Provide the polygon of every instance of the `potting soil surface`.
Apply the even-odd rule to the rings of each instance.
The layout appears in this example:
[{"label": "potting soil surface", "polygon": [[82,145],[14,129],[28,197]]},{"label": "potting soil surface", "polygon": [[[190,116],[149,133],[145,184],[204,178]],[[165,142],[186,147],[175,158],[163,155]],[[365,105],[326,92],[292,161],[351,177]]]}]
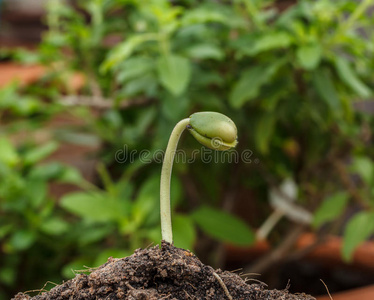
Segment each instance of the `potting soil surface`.
[{"label": "potting soil surface", "polygon": [[149,249],[139,249],[131,256],[119,259],[109,258],[107,262],[93,271],[89,274],[79,274],[74,278],[61,284],[48,291],[32,297],[25,293],[18,293],[12,300],[79,300],[102,299],[108,300],[123,299],[127,300],[190,299],[197,299],[222,300],[227,299],[240,300],[271,300],[275,299],[290,300],[316,300],[311,296],[303,294],[291,294],[286,290],[267,290],[264,284],[249,284],[250,280],[246,281],[236,274],[228,271],[215,270],[211,267],[203,264],[198,258],[189,251],[175,247],[163,241],[161,247],[157,246]]}]

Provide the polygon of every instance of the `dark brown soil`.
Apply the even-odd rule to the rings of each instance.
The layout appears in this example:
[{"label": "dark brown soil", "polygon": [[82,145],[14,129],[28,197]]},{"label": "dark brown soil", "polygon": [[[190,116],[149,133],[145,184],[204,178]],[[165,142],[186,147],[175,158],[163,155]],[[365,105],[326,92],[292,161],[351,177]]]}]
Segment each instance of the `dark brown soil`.
[{"label": "dark brown soil", "polygon": [[49,291],[33,297],[23,293],[17,294],[13,300],[24,300],[28,299],[41,300],[61,300],[65,299],[74,300],[83,299],[87,300],[94,299],[112,300],[119,299],[133,300],[182,299],[215,299],[219,300],[230,299],[267,300],[279,299],[286,300],[315,300],[315,298],[304,294],[293,295],[286,290],[266,290],[264,284],[249,284],[238,275],[227,271],[215,270],[211,267],[205,265],[194,255],[189,251],[172,246],[166,242],[162,242],[161,250],[158,246],[148,249],[139,249],[131,256],[119,259],[109,258],[107,262],[88,275],[80,274],[71,280],[53,288]]}]

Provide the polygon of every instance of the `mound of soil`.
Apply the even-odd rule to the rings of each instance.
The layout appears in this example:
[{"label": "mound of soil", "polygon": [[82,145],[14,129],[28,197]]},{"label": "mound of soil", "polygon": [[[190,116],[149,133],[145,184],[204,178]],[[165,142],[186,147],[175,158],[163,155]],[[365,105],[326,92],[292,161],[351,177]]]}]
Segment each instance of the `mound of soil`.
[{"label": "mound of soil", "polygon": [[293,295],[286,290],[267,290],[263,284],[249,284],[238,275],[227,271],[215,270],[211,267],[205,265],[194,255],[189,251],[175,247],[163,241],[161,247],[157,246],[149,249],[139,249],[131,256],[119,259],[109,258],[107,262],[89,274],[79,274],[75,278],[53,288],[49,291],[33,297],[23,293],[18,293],[12,300],[62,300],[66,299],[73,300],[83,299],[87,300],[94,299],[112,300],[119,299],[133,300],[184,299],[201,299],[222,300],[226,299],[265,300],[279,299],[288,300],[315,300],[315,298],[304,294]]}]

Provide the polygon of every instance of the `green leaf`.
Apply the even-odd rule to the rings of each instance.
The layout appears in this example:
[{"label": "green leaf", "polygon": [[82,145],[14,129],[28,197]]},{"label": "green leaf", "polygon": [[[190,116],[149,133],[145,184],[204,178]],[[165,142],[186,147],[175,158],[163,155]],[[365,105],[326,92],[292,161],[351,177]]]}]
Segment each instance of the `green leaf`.
[{"label": "green leaf", "polygon": [[239,80],[234,86],[229,96],[229,101],[233,107],[238,108],[246,102],[255,98],[259,95],[260,89],[263,85],[269,82],[273,76],[278,70],[285,62],[285,60],[279,60],[278,62],[272,65],[268,66],[256,66],[246,71],[241,75]]},{"label": "green leaf", "polygon": [[58,143],[55,141],[51,141],[43,145],[39,146],[38,146],[28,151],[24,156],[24,163],[28,165],[33,164],[47,157],[55,151],[56,151],[58,147]]},{"label": "green leaf", "polygon": [[160,57],[157,63],[157,68],[161,84],[171,93],[175,96],[181,95],[185,90],[190,80],[191,71],[190,66],[188,59],[175,55],[170,55],[166,56]]},{"label": "green leaf", "polygon": [[78,184],[82,182],[83,178],[80,172],[76,168],[56,162],[52,162],[50,163],[46,163],[35,165],[31,170],[27,178],[28,181],[39,180],[45,181],[54,180],[65,183],[69,183]]},{"label": "green leaf", "polygon": [[79,233],[79,238],[78,242],[79,246],[86,246],[91,244],[96,243],[102,240],[107,236],[114,233],[112,232],[115,230],[113,225],[105,223],[106,224],[99,224],[99,226],[93,227],[92,228],[92,224],[91,224],[84,223],[87,225],[85,227],[77,228],[77,229]]},{"label": "green leaf", "polygon": [[17,164],[18,163],[20,159],[18,154],[16,150],[11,143],[6,137],[0,137],[0,162],[1,162],[9,166],[13,166]]},{"label": "green leaf", "polygon": [[318,44],[311,44],[309,45],[305,45],[298,48],[296,54],[297,59],[299,63],[304,69],[308,70],[312,70],[316,68],[319,64],[321,59],[322,50],[320,45]]},{"label": "green leaf", "polygon": [[28,180],[26,183],[27,196],[33,208],[38,208],[41,206],[47,195],[47,184],[44,180]]},{"label": "green leaf", "polygon": [[170,95],[166,95],[162,100],[161,107],[162,115],[168,119],[169,120],[173,121],[173,123],[175,123],[182,119],[187,113],[188,115],[189,103],[189,99],[186,95],[182,95],[178,97],[177,97]]},{"label": "green leaf", "polygon": [[179,215],[175,215],[172,220],[174,245],[181,248],[188,249],[193,249],[194,244],[196,240],[196,231],[194,227],[194,224],[191,218],[187,216]]},{"label": "green leaf", "polygon": [[210,59],[221,60],[223,59],[225,55],[223,51],[218,47],[212,44],[196,44],[198,45],[194,45],[186,50],[188,56],[194,59]]},{"label": "green leaf", "polygon": [[199,226],[205,233],[221,241],[227,242],[239,245],[249,245],[254,242],[255,237],[253,232],[243,221],[238,218],[223,211],[218,210],[205,206],[203,206],[192,213],[191,217]]},{"label": "green leaf", "polygon": [[332,80],[331,75],[326,68],[321,70],[315,71],[313,74],[313,82],[316,89],[319,95],[329,106],[333,112],[340,112],[341,110],[341,104],[339,100],[338,95]]},{"label": "green leaf", "polygon": [[184,15],[181,20],[182,27],[183,26],[195,24],[199,24],[212,22],[223,23],[227,23],[228,21],[227,17],[221,13],[217,11],[211,10],[209,10],[205,8],[200,8],[196,9],[188,10]]},{"label": "green leaf", "polygon": [[11,107],[10,107],[14,113],[22,116],[26,116],[34,113],[41,109],[41,102],[37,99],[30,96],[19,96],[17,100],[19,100],[14,102],[13,102]]},{"label": "green leaf", "polygon": [[65,196],[61,199],[60,204],[64,209],[85,219],[98,222],[117,221],[126,216],[129,212],[128,202],[117,199],[110,197],[106,194],[97,192],[86,193],[82,192],[78,192],[76,193],[72,193]]},{"label": "green leaf", "polygon": [[57,179],[60,182],[67,183],[78,184],[82,182],[83,180],[82,174],[76,168],[68,166],[63,166],[62,172],[59,175]]},{"label": "green leaf", "polygon": [[291,37],[288,33],[282,32],[272,32],[274,33],[269,33],[261,36],[255,40],[254,45],[246,51],[244,52],[250,55],[255,55],[262,52],[281,48],[288,48],[292,42],[292,38]]},{"label": "green leaf", "polygon": [[40,230],[45,233],[51,235],[60,235],[66,232],[69,228],[69,223],[58,217],[53,217],[51,218],[43,221],[43,222],[40,226]]},{"label": "green leaf", "polygon": [[130,144],[130,141],[134,141],[135,144],[140,138],[146,134],[146,130],[149,129],[156,116],[156,110],[150,107],[146,110],[144,110],[139,114],[135,123],[131,125],[127,125],[124,133],[124,137]]},{"label": "green leaf", "polygon": [[269,145],[271,138],[273,135],[275,129],[276,119],[276,115],[272,113],[268,113],[264,115],[263,115],[257,123],[255,134],[255,138],[256,146],[261,153],[266,154],[268,153],[269,149]]},{"label": "green leaf", "polygon": [[347,225],[345,229],[343,245],[342,252],[343,259],[348,262],[352,260],[352,256],[354,251],[356,247],[366,240],[370,235],[374,233],[374,212],[360,212],[351,218]]},{"label": "green leaf", "polygon": [[26,249],[30,247],[34,242],[36,238],[34,232],[27,230],[22,229],[20,230],[15,232],[11,237],[8,244],[7,243],[7,248],[12,251],[12,250],[21,251]]},{"label": "green leaf", "polygon": [[261,75],[265,73],[265,68],[262,66],[256,66],[242,74],[238,82],[234,85],[233,89],[230,94],[229,99],[231,104],[235,107],[239,107],[245,103],[245,102],[250,100],[256,97],[259,93],[259,89],[264,83],[265,79],[263,75]]},{"label": "green leaf", "polygon": [[55,179],[59,177],[63,171],[64,166],[60,163],[56,162],[52,162],[50,163],[46,163],[35,165],[30,171],[28,178],[28,180],[36,180],[34,179],[42,180],[46,180],[44,181]]},{"label": "green leaf", "polygon": [[128,38],[123,42],[114,47],[109,53],[107,57],[103,63],[100,67],[100,72],[106,72],[115,65],[120,63],[126,59],[131,56],[131,55],[138,46],[147,41],[153,40],[157,40],[157,35],[150,33],[148,34],[140,34],[132,36]]},{"label": "green leaf", "polygon": [[355,156],[352,163],[350,167],[350,170],[359,174],[362,179],[366,184],[371,185],[371,184],[373,180],[374,170],[374,166],[373,162],[370,158],[363,156]]},{"label": "green leaf", "polygon": [[141,76],[149,72],[153,69],[154,65],[154,63],[152,59],[147,57],[132,57],[134,58],[130,58],[120,65],[118,74],[116,77],[118,82],[122,83],[127,81]]},{"label": "green leaf", "polygon": [[323,200],[323,201],[319,208],[315,211],[313,222],[313,226],[317,228],[327,222],[331,221],[335,219],[342,214],[347,205],[349,199],[348,194],[344,192],[340,192],[333,195]]},{"label": "green leaf", "polygon": [[130,98],[135,96],[139,94],[154,95],[157,87],[157,77],[150,73],[139,77],[129,80],[126,84],[123,89],[123,93],[125,97]]},{"label": "green leaf", "polygon": [[337,56],[335,59],[335,64],[337,72],[341,80],[344,82],[354,91],[361,97],[364,98],[368,98],[371,94],[372,93],[369,87],[368,87],[357,77],[355,73],[352,69],[348,61],[341,57]]},{"label": "green leaf", "polygon": [[9,109],[13,108],[14,104],[18,102],[13,100],[15,99],[19,100],[18,99],[20,96],[18,92],[19,88],[18,84],[15,82],[13,82],[5,86],[0,89],[0,108],[3,109]]},{"label": "green leaf", "polygon": [[145,222],[149,222],[154,224],[159,218],[159,212],[158,214],[159,209],[158,204],[159,200],[159,196],[160,176],[153,175],[146,180],[142,185],[136,198],[134,202],[132,210],[132,214],[139,224]]}]

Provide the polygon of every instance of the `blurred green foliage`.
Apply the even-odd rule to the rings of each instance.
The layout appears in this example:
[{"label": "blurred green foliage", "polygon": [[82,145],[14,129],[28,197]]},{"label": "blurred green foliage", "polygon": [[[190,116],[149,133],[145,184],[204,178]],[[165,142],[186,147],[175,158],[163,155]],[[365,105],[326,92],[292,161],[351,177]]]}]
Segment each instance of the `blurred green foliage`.
[{"label": "blurred green foliage", "polygon": [[[266,196],[268,189],[287,177],[293,177],[299,188],[299,204],[315,212],[312,226],[318,232],[334,232],[339,224],[345,223],[343,257],[349,260],[355,247],[374,233],[373,170],[372,132],[373,122],[369,113],[355,110],[353,103],[373,98],[374,41],[373,20],[368,11],[371,1],[336,0],[298,1],[283,11],[280,2],[263,0],[204,1],[186,0],[117,0],[69,1],[49,0],[46,18],[48,28],[36,55],[21,51],[14,52],[14,58],[21,61],[43,63],[51,68],[37,86],[18,88],[15,84],[0,91],[0,114],[5,123],[0,132],[0,213],[1,258],[0,285],[8,296],[18,289],[36,288],[46,281],[75,275],[69,270],[102,264],[110,255],[123,256],[160,239],[158,203],[160,165],[156,159],[143,163],[139,152],[146,149],[152,154],[164,149],[173,126],[193,112],[211,110],[225,113],[237,124],[239,136],[238,152],[252,150],[251,163],[205,163],[199,156],[193,164],[176,163],[172,182],[173,222],[176,247],[193,248],[203,233],[217,240],[242,245],[252,244],[255,238],[252,228],[258,228],[270,212]],[[91,184],[82,179],[77,170],[57,163],[38,163],[64,143],[64,137],[79,144],[99,140],[97,182]],[[83,126],[68,126],[45,143],[12,142],[10,137],[18,132],[43,127],[55,114],[70,113],[82,120]],[[246,197],[252,193],[261,208],[247,214],[251,219],[250,226],[238,217],[219,208],[236,199]],[[67,194],[61,199],[53,199],[47,188],[51,181],[69,181],[79,186],[82,191]],[[83,72],[87,83],[77,96],[66,80],[75,72]],[[285,220],[269,238],[277,244],[292,223]],[[193,138],[185,136],[180,144],[190,156],[197,146]],[[128,152],[136,150],[135,161],[117,159],[125,145]],[[74,97],[76,106],[66,106],[66,94]]]}]

